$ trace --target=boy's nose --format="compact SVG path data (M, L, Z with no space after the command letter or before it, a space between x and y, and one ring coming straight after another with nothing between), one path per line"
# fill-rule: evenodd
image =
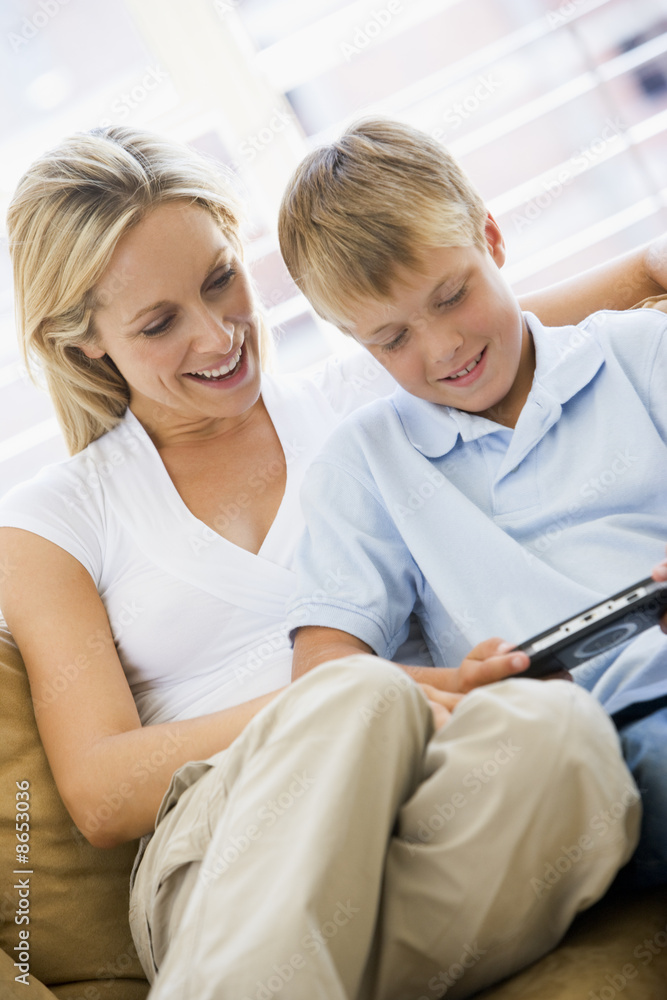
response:
M460 347L465 340L457 330L445 330L440 326L434 324L425 338L425 352L430 364L439 365L448 370L452 367Z

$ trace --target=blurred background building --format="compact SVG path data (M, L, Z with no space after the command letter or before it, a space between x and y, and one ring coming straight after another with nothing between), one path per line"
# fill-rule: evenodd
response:
M18 359L12 312L12 289L4 220L7 204L21 174L36 156L67 134L103 123L132 123L184 140L234 168L249 211L250 258L256 282L276 333L279 369L292 370L313 364L331 352L346 349L347 341L313 315L286 273L278 251L275 224L281 192L294 167L312 146L337 134L349 120L375 111L412 122L448 145L470 173L502 227L508 247L507 276L518 292L546 285L628 250L666 230L667 214L667 18L662 0L276 0L0 0L0 493L66 453L47 397L29 382Z

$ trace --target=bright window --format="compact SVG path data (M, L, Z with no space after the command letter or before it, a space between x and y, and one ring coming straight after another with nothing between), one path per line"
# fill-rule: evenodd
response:
M380 112L412 122L448 144L472 176L502 227L508 246L507 274L518 292L550 283L622 252L663 232L667 221L667 21L662 0L407 0L308 0L67 0L7 0L0 8L0 196L3 212L21 173L35 157L66 134L107 121L134 123L186 140L235 168L250 211L250 255L257 284L277 335L279 366L291 371L346 347L345 339L314 317L282 266L275 234L277 207L285 183L304 153L361 114ZM0 250L0 493L66 453L47 397L29 384L20 366L13 327L9 262L4 243Z

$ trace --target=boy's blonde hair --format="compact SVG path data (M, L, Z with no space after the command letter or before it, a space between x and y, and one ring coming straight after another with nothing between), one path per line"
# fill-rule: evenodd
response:
M80 348L94 342L95 287L107 267L120 239L156 206L179 200L202 207L212 215L240 254L242 212L235 192L222 168L182 144L134 128L117 126L74 135L36 161L20 181L8 211L9 250L13 262L16 318L22 354L31 376L35 360L44 374L70 453L78 452L119 422L129 403L129 387L110 358L89 359ZM262 358L269 353L270 335L260 315Z
M477 246L486 251L485 230L487 210L482 199L456 161L435 139L408 125L383 119L365 119L349 127L339 140L315 150L297 167L281 203L278 227L281 251L290 274L320 316L344 330L357 302L386 299L399 267L418 269L423 251L443 246Z

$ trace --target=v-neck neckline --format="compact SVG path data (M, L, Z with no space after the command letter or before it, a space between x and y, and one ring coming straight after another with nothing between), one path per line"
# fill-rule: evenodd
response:
M263 559L273 562L266 550L270 550L278 529L278 523L284 521L284 515L292 490L293 477L290 473L290 465L284 450L280 408L271 391L271 383L263 373L260 394L278 439L285 463L285 484L283 494L274 518L257 552L245 548L221 535L194 514L187 505L178 491L157 448L139 419L128 406L125 417L130 424L134 423L147 448L151 450L164 483L164 488L174 507L181 515L197 525L199 530L211 534L213 544L217 540L225 548L232 552L255 559Z

